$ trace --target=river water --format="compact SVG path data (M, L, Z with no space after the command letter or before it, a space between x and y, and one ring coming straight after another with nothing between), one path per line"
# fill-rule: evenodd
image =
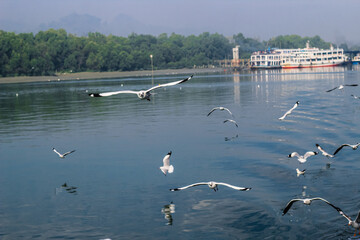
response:
M314 201L309 207L297 201L284 217L281 212L291 198L323 197L354 219L360 209L358 176L360 169L360 151L345 147L331 160L320 154L309 158L303 165L294 158L286 157L292 152L317 151L316 142L331 153L343 143L360 143L360 100L353 98L351 94L360 96L360 87L346 87L342 90L325 91L339 85L360 83L360 69L355 66L351 68L331 68L257 71L251 72L195 75L190 81L176 86L157 89L150 102L138 99L135 95L119 95L101 98L90 98L86 92L148 89L151 85L151 77L80 81L63 81L9 84L0 84L0 239L232 239L349 239L354 233L346 219L324 202ZM221 185L216 193L204 185L173 193L168 189L204 181L218 181L252 189L243 193ZM159 170L163 157L172 150L171 163L175 168L173 173L166 176ZM186 75L154 77L154 84L180 80ZM233 112L233 117L224 111L215 111L207 118L208 111L217 106L225 106ZM62 160L51 150L54 146L59 152L77 150ZM283 121L277 120L298 101L300 105ZM306 169L305 175L297 177L295 168ZM240 127L222 121L230 118L236 121Z

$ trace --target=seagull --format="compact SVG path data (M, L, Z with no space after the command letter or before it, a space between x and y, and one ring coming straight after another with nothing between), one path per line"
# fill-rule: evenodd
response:
M297 168L296 167L297 177L301 176L299 175L304 175L306 170L307 169L302 170L302 171Z
M170 189L170 191L177 191L182 190L193 187L203 185L208 185L209 188L214 190L215 191L219 190L218 189L218 185L223 185L234 189L240 191L247 191L251 189L252 188L247 188L234 186L226 183L210 181L211 182L202 182L196 183L186 186L179 188Z
M358 86L358 84L347 84L343 85L340 85L336 87L326 91L326 92L330 92L337 89L341 90L342 89L346 86Z
M219 111L227 110L225 111L229 112L230 115L233 116L232 112L227 108L223 107L216 107L212 109L207 115L208 116L213 112L216 110L221 110Z
M297 108L298 104L299 106L299 101L297 101L291 109L286 112L283 116L278 119L281 120L285 119L286 116L291 114L294 109Z
M65 156L74 152L76 151L74 150L70 151L63 154L60 154L54 147L53 150L56 154L58 154L60 158L65 158Z
M332 158L335 156L333 155L332 155L323 150L321 146L318 144L316 144L316 145L320 152L321 150L322 154L322 155L326 156L328 158Z
M352 219L343 212L340 208L336 207L335 207L338 212L344 217L348 220L348 225L353 227L354 229L355 227L355 231L354 236L356 236L356 230L359 229L359 236L360 234L360 211L359 211L357 216L355 220L353 222Z
M160 169L164 174L166 177L167 172L170 173L171 173L175 170L174 169L173 165L170 165L170 157L172 153L172 151L170 151L163 159L163 166L160 167Z
M293 199L289 201L283 211L283 217L286 214L293 204L294 203L298 201L302 201L304 204L309 205L310 205L312 201L316 200L320 200L323 201L337 210L338 210L338 208L326 200L322 198L318 197L314 198L310 198L300 199Z
M294 152L288 155L288 158L297 157L299 162L301 163L305 163L306 162L308 157L315 155L319 154L318 153L313 151L310 151L306 152L303 156L298 154L297 152Z
M352 94L350 95L355 99L360 99L360 97L356 96Z
M234 123L237 128L238 126L238 125L235 120L227 119L223 121L223 123L230 122Z
M164 87L171 86L175 85L180 84L189 80L194 76L192 74L191 76L182 80L177 81L164 84L160 84L156 86L150 88L146 90L135 91L129 90L125 90L112 92L98 93L93 93L87 94L91 97L105 97L119 94L124 93L136 94L140 99L145 99L149 101L150 101L151 91L152 91L158 88Z
M354 145L348 144L343 144L337 149L335 151L333 155L336 155L342 148L346 146L350 147L354 150L355 150L359 147L360 143L358 143Z

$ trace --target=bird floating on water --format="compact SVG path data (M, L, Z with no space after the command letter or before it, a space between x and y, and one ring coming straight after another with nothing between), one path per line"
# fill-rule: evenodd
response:
M342 89L346 86L354 86L352 87L357 86L359 85L357 84L343 84L345 85L340 85L336 87L326 91L326 92L330 92L337 89L341 90Z
M360 143L358 143L354 145L348 144L343 144L338 148L336 149L333 155L335 155L344 147L350 147L354 150L355 150L359 147Z
M218 189L218 185L221 185L226 186L230 188L232 188L239 191L247 191L251 189L252 188L240 187L239 187L225 183L219 182L209 181L211 182L202 182L196 183L186 186L178 188L170 189L170 191L178 191L193 187L203 185L207 185L209 188L215 190L213 191L217 191Z
M163 87L172 86L183 83L189 80L194 76L192 74L191 76L182 80L177 81L164 84L160 84L156 86L150 88L146 90L135 91L131 90L126 90L110 92L98 93L92 93L88 94L89 96L94 97L105 97L120 94L124 93L135 94L141 99L145 99L149 101L150 101L151 91L155 90L155 89Z
M299 103L299 101L297 101L291 109L286 112L283 116L278 119L281 120L285 119L285 117L291 114L294 109L298 107Z
M160 167L160 169L164 174L166 177L167 172L170 173L171 173L175 170L174 169L173 165L170 165L170 157L172 153L172 151L170 151L163 159L163 166Z
M333 155L328 153L324 150L323 149L319 144L316 144L316 146L319 150L320 152L321 150L322 155L326 156L328 158L332 158L335 156Z
M231 119L227 119L223 121L223 123L230 122L234 124L235 124L236 127L238 127L238 125L236 121Z
M216 110L224 111L224 110L228 112L231 116L233 116L232 112L227 108L223 107L216 107L212 109L207 115L208 116L213 112Z
M304 175L306 171L306 169L302 170L302 171L298 169L300 168L296 168L297 176L298 178L300 175Z
M288 155L288 158L297 157L299 162L301 163L305 163L306 162L308 157L313 156L318 154L318 153L313 151L310 151L306 152L303 156L298 154L297 152L294 152Z
M65 158L66 155L67 157L67 155L72 153L76 151L74 150L70 151L63 154L59 153L54 147L53 150L56 154L58 154L60 158Z
M283 214L281 215L285 215L289 210L294 203L298 201L302 201L305 205L310 205L312 201L316 200L320 200L323 201L337 210L338 210L338 208L326 200L322 198L318 197L314 198L310 198L300 199L293 199L289 201L283 211Z
M355 99L360 99L360 97L356 96L352 94L350 95Z

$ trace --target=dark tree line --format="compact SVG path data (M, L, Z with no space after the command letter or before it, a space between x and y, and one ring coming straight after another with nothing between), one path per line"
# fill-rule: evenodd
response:
M203 33L199 35L182 36L174 33L170 35L162 34L156 37L151 35L133 34L126 37L122 37L111 35L106 36L100 33L89 33L87 37L80 37L68 33L63 29L56 30L50 29L46 31L41 31L36 34L30 33L23 33L17 34L0 30L0 76L26 76L52 75L58 72L105 71L126 71L151 69L150 55L153 55L153 63L154 69L178 68L191 68L195 65L198 66L212 64L214 60L218 60L232 57L232 48L236 45L240 45L240 57L248 58L252 52L264 49L268 47L289 48L303 48L308 39L313 47L328 48L330 44L325 42L318 36L311 38L303 38L297 35L281 36L265 41L260 41L250 38L245 38L241 33L233 36L231 40L219 34Z

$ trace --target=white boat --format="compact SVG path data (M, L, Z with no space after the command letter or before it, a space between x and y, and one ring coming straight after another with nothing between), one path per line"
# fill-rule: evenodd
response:
M352 59L352 63L355 64L360 64L360 53L359 53Z
M323 67L336 66L346 63L347 58L344 54L344 50L339 48L333 48L332 44L329 49L325 50L317 48L309 48L309 42L307 42L306 47L289 55L282 57L281 66L283 68L302 68Z
M335 66L340 65L346 62L347 58L344 54L344 50L339 48L334 49L331 45L330 49L325 50L317 48L310 48L308 40L305 49L273 49L271 50L254 52L251 56L250 63L251 68L255 69L260 68L302 68Z

